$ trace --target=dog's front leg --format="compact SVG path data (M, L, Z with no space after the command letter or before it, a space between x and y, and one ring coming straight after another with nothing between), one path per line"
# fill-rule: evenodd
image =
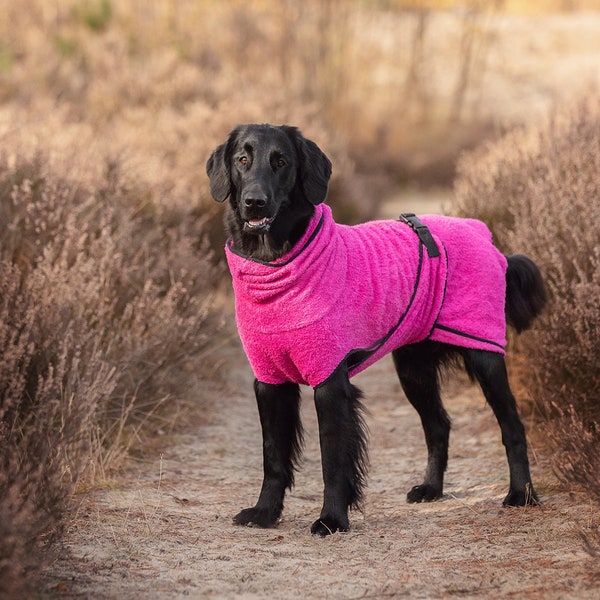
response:
M264 477L259 499L254 507L245 509L234 517L234 523L241 525L255 525L261 527L274 527L282 514L285 490L292 487L294 480L294 470L302 448L302 429L299 412L300 393L298 384L289 383L274 385L255 381L255 390L263 436L263 461Z
M366 480L367 462L367 433L362 414L361 393L349 380L345 365L336 370L327 380L315 389L315 403L318 417L324 487L324 500L320 518L311 526L311 533L323 536L339 531L347 531L349 527L348 512L349 507L359 507L363 498L363 490Z

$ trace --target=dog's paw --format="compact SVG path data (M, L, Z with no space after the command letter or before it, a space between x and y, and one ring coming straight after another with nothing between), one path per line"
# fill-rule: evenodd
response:
M413 503L430 502L442 497L442 490L430 484L421 484L413 487L407 494L407 503Z
M238 525L253 526L264 528L270 528L275 527L280 516L280 511L266 508L258 508L254 507L245 509L236 515L233 519L234 524Z
M506 497L503 502L503 506L510 506L514 507L525 506L540 506L541 503L532 485L527 483L525 490L516 490L510 489Z
M323 537L330 535L338 531L345 532L349 530L349 523L347 519L340 519L340 520L330 517L322 517L313 523L311 527L311 533Z

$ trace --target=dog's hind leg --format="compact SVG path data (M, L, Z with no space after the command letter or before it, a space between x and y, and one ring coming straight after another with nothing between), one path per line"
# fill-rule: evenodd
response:
M417 411L421 419L428 452L428 461L423 483L412 488L406 496L409 503L430 501L440 498L443 493L443 478L447 465L450 428L450 420L442 404L439 389L438 368L441 358L434 345L425 343L400 348L392 353L395 367L404 391L409 401Z
M532 484L530 474L525 431L518 414L515 399L509 385L504 358L501 354L478 350L462 349L461 353L465 361L465 365L470 375L477 379L500 425L503 445L505 446L509 467L510 478L509 491L503 502L503 506L513 506L536 505L539 501Z
M301 453L303 437L299 411L300 397L299 385L291 383L273 385L255 381L255 390L263 436L263 461L264 477L259 499L254 507L245 509L234 517L234 523L240 525L255 525L261 527L274 527L282 514L285 490L292 487L294 480L294 469Z
M311 526L311 533L325 536L340 531L347 531L349 527L348 512L349 507L359 507L363 498L363 490L366 480L367 462L367 433L362 414L363 410L360 391L350 383L345 365L336 370L326 381L315 388L315 404L318 418L324 488L324 499L320 518Z

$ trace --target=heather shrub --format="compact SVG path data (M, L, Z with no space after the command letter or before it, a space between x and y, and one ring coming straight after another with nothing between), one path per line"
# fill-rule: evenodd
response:
M594 94L572 106L555 112L544 125L514 131L498 142L488 144L462 159L455 188L460 213L481 217L492 227L497 241L505 252L524 252L538 263L544 275L550 299L549 306L532 330L514 342L517 358L515 372L519 377L524 395L530 394L530 400L544 420L544 427L555 448L555 463L557 471L566 481L580 485L600 503L600 342L600 239L598 227L600 220L600 103Z
M71 162L51 164L41 153L31 157L0 160L0 210L3 226L0 230L0 492L0 578L3 588L15 597L27 579L25 573L39 565L41 544L59 530L71 494L78 484L100 481L118 468L129 451L142 446L149 426L159 427L172 420L166 405L183 398L210 364L202 354L220 325L215 313L212 289L216 280L208 249L202 239L201 218L192 211L165 205L153 197L152 191L126 180L119 172L118 162L107 160L103 172L86 180L73 180L70 175Z
M372 2L329 0L291 3L278 0L210 2L135 2L131 0L68 0L50 5L42 0L26 0L8 4L0 19L0 28L5 24L6 71L0 73L0 121L18 122L41 115L45 123L57 110L64 122L89 124L95 132L93 146L109 142L114 150L135 141L138 160L156 186L187 189L206 198L204 176L198 162L239 122L269 122L299 125L307 136L317 140L335 159L335 178L343 174L338 182L353 176L353 185L334 187L333 192L354 200L354 211L366 210L359 218L373 215L364 208L377 202L382 188L412 179L447 185L451 180L457 148L470 146L486 134L502 108L488 95L485 77L503 23L496 23L501 3L457 0ZM369 184L356 189L357 172ZM13 113L3 117L4 106Z
M0 265L0 568L1 593L9 597L22 597L24 583L31 577L30 571L39 567L41 547L58 532L74 485L89 459L90 447L89 431L99 426L94 421L97 405L109 397L114 386L114 369L97 358L85 364L81 351L91 341L79 338L76 323L60 314L65 305L47 293L45 277L35 275L23 280L21 271L3 260Z

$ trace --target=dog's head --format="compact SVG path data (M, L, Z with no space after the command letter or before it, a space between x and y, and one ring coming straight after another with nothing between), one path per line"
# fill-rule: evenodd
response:
M270 234L276 240L287 241L294 224L290 221L313 213L313 206L325 201L331 170L331 162L315 143L307 139L294 127L263 124L239 125L230 134L226 142L215 149L208 160L206 167L210 182L211 194L216 201L222 202L228 199L240 232L246 235L261 235Z

